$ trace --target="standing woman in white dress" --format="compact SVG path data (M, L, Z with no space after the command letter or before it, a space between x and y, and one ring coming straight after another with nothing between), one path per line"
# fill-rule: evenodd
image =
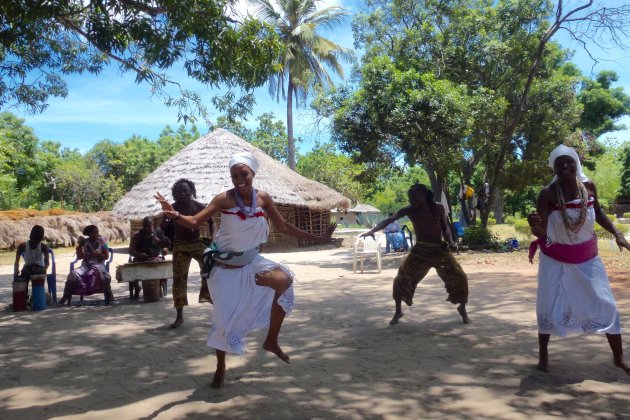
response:
M625 248L630 250L630 246L622 233L618 231L600 207L595 184L583 174L578 156L573 148L560 145L550 155L549 164L555 171L553 182L544 188L537 199L537 212L528 215L528 220L533 234L538 238L529 250L531 262L537 247L541 248L538 277L537 302L536 306L539 338L539 370L548 371L548 345L551 334L562 337L572 332L581 333L605 333L612 352L614 364L630 375L630 369L623 356L620 318L603 263L597 254L597 238L594 232L594 223L598 223L615 237L619 249Z
M212 386L219 389L223 384L225 373L225 352L244 354L245 338L250 331L261 328L270 327L262 348L272 353L288 364L289 356L284 353L278 343L278 337L285 315L293 309L293 275L288 268L265 258L259 254L260 245L268 239L269 227L265 217L269 218L277 231L303 240L328 243L336 226L332 223L322 236L312 235L286 222L279 213L270 195L253 187L253 182L259 164L251 153L237 153L230 159L229 166L234 188L216 195L208 206L194 216L179 215L161 194L157 193L155 197L160 203L167 217L186 227L195 228L208 220L216 214L221 212L221 224L215 240L217 251L213 256L214 264L207 281L214 305L212 326L207 343L209 347L215 348L217 363Z

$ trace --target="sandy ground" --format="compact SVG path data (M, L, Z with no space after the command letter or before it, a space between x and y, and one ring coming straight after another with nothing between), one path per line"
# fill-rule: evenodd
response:
M0 419L78 418L83 419L308 418L423 418L447 419L630 418L630 378L613 366L605 338L600 335L553 339L550 346L550 374L536 371L537 351L535 313L536 267L528 265L524 252L505 254L463 254L458 257L469 275L471 325L462 324L454 305L448 304L442 282L432 270L419 287L413 305L396 327L387 325L394 310L390 285L403 255L386 255L382 274L375 273L375 264L367 263L368 272L353 274L351 251L345 248L270 255L273 259L288 262L298 277L296 310L285 322L280 341L293 362L288 365L260 349L265 331L251 334L246 356L228 356L225 388L217 390L210 388L215 358L205 344L212 313L210 305L194 303L185 309L185 324L178 330L162 329L175 318L170 295L156 303L129 302L126 284L115 284L116 303L108 307L102 303L15 313L10 311L12 266L0 267ZM611 279L624 325L630 325L630 285L627 272L612 272ZM58 289L62 289L71 256L58 256ZM199 288L199 272L191 274L189 301L194 302ZM126 255L117 255L114 264L126 262Z

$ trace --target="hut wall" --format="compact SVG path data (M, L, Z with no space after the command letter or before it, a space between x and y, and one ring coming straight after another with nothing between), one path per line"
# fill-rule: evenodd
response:
M278 210L281 215L287 222L292 224L300 229L315 235L321 235L330 224L331 214L330 210L316 210L303 206L277 205ZM318 242L299 240L293 237L277 232L271 223L270 233L268 243L269 246L304 246L316 244Z
M315 210L302 206L277 205L277 209L285 221L292 224L300 229L315 235L321 235L330 224L331 216L330 210ZM270 233L266 247L293 247L317 244L317 242L305 241L278 232L270 221ZM132 236L142 228L142 220L132 220L130 223L130 237ZM208 224L201 225L201 236L211 237ZM157 215L154 219L154 226L160 226L162 217ZM218 229L220 225L220 216L213 219Z

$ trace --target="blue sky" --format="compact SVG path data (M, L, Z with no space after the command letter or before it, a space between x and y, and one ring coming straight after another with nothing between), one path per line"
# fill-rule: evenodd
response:
M10 110L26 120L26 124L34 129L37 136L42 140L54 140L66 147L75 148L85 152L100 140L107 139L117 142L122 142L135 134L155 140L166 125L179 126L176 109L166 107L158 97L152 97L147 85L136 85L132 74L120 74L114 66L98 75L77 75L67 78L69 93L67 97L50 100L47 110L39 115L27 115L15 110ZM591 45L592 53L601 61L593 67L594 63L579 45L573 44L563 32L554 39L564 46L577 51L573 60L586 75L593 75L602 70L615 70L620 77L616 86L621 86L630 94L630 54L617 48L602 50ZM314 130L312 114L305 107L294 111L295 134L305 140L299 147L301 152L308 151L317 140L327 140L328 133ZM286 103L273 100L265 86L255 91L257 104L247 126L256 127L255 117L265 112L273 112L277 118L286 122ZM353 39L349 18L345 25L331 33L322 34L347 48L353 48ZM183 72L172 72L186 88L197 91L208 100L217 92L209 89L187 78ZM356 12L358 1L326 0L323 5L340 5L351 12ZM605 136L621 141L630 139L630 129L621 132L611 133ZM207 126L201 122L197 124L201 133L207 132ZM630 127L630 118L626 117L621 122Z

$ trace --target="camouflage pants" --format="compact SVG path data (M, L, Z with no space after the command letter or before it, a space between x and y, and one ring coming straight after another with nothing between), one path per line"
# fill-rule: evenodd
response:
M465 272L447 248L446 243L440 244L417 243L412 249L410 254L401 265L393 283L393 296L395 300L401 299L410 307L413 303L413 297L417 286L431 268L435 268L440 278L444 281L448 296L447 300L455 304L467 303L468 295L468 281Z
M195 259L199 265L201 270L202 264L202 256L206 245L201 241L195 241L197 242L179 243L174 243L172 265L173 263L173 285L172 289L174 308L181 308L188 305L187 296L187 284L188 276L191 260ZM199 302L208 302L212 303L205 279L202 278L199 296Z

